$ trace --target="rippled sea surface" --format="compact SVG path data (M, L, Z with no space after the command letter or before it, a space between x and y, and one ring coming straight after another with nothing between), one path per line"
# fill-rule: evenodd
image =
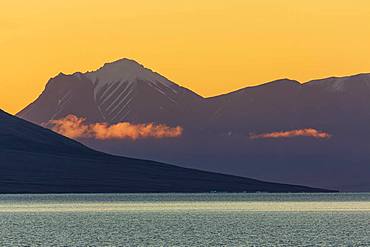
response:
M91 194L39 195L0 195L0 246L370 246L370 193L317 194L220 194L107 194L103 195Z

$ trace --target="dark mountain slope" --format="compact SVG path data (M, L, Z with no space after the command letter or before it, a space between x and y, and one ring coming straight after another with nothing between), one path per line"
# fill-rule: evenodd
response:
M283 184L269 183L247 178L225 175L178 167L150 161L132 159L109 155L91 150L76 142L20 119L14 117L0 110L0 193L54 193L133 192L208 192L212 191L247 192L265 191L272 192L321 192L326 190Z

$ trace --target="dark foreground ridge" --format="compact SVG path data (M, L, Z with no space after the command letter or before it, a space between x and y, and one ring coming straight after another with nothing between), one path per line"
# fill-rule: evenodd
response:
M0 193L124 193L157 192L262 192L329 192L328 190L292 185L265 182L252 179L202 171L174 166L156 162L114 156L92 150L77 142L57 134L49 130L35 125L0 111Z

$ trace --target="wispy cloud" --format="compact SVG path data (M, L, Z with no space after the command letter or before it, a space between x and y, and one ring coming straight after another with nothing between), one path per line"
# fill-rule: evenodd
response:
M265 133L256 134L254 133L250 133L249 136L250 139L270 139L283 138L304 137L308 137L320 139L327 139L331 137L329 133L312 128L306 128L304 129L298 129L286 131L282 131Z
M175 127L170 127L166 125L149 123L145 124L133 124L126 122L122 122L112 125L105 123L85 124L86 119L73 115L69 115L64 118L56 120L51 120L45 125L58 133L71 138L93 138L101 140L116 139L131 139L133 140L147 138L173 138L180 137L183 132L183 128L179 126Z

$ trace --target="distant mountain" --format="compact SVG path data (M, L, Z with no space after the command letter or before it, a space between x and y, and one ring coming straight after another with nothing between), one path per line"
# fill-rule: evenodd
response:
M107 122L111 124L123 121L135 123L147 123L151 122L183 127L184 131L181 138L154 140L142 140L133 142L126 140L110 140L80 139L84 144L109 153L173 163L189 167L237 175L250 176L260 179L286 183L303 183L311 186L338 189L346 191L370 191L370 177L368 173L370 161L370 74L362 74L345 77L335 77L301 83L297 81L286 79L279 80L210 98L204 98L168 80L164 77L131 60L124 59L105 65L97 71L70 75L61 74L49 81L44 91L37 100L16 115L39 125L50 120L63 118L69 114L87 118L88 123ZM327 133L330 138L324 139L305 137L265 139L250 139L250 134L296 130L313 129Z
M40 124L51 119L58 119L70 114L86 117L90 122L104 121L110 123L115 123L123 121L127 121L140 123L151 121L158 122L175 123L179 122L177 115L172 114L175 112L181 114L186 113L191 106L202 99L200 96L170 81L164 77L146 68L132 60L127 59L123 59L112 63L106 64L96 71L83 74L77 73L70 75L60 74L54 78L50 79L44 91L36 101L27 107L17 115L34 123Z
M279 192L324 192L324 190L300 186L264 182L246 178L207 172L179 167L156 162L113 156L92 150L75 141L66 138L48 130L12 116L0 110L0 193L64 193L81 192L85 193L104 192L207 192L215 191L234 192L254 192L258 191Z

